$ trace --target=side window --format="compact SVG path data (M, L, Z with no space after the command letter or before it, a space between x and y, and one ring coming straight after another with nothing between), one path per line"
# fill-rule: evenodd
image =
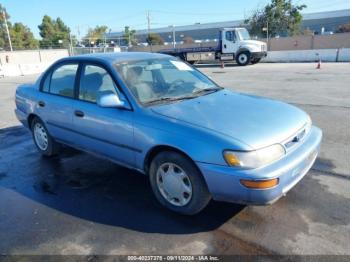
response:
M235 42L236 40L236 36L234 31L226 31L226 40L228 41Z
M90 65L86 65L83 71L80 81L79 95L79 99L82 100L92 102L96 102L98 94L98 92L105 91L111 91L117 94L117 87L109 73L106 70L99 66Z
M52 74L50 86L49 91L50 93L59 95L67 97L74 97L74 88L76 73L78 68L78 64L68 64L61 66L55 70ZM44 89L45 87L45 82L44 84ZM46 82L47 78L45 81Z

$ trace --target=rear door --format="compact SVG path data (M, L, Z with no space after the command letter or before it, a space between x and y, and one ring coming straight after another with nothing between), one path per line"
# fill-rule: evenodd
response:
M42 93L41 94L38 103L38 113L42 120L44 121L49 132L55 139L71 143L74 139L71 127L72 126L72 122L74 94L79 64L77 63L63 63L55 67L44 76L41 88Z
M101 65L89 63L82 64L78 89L78 96L73 105L73 127L79 137L75 142L81 147L89 151L96 152L114 160L130 166L134 166L135 153L140 150L134 147L133 133L133 116L134 112L130 110L114 108L103 108L97 105L96 101L99 92L109 90L121 96L122 95L112 77L105 68Z

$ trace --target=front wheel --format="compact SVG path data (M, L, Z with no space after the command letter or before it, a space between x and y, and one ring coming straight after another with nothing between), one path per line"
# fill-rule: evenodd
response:
M211 198L205 182L200 172L191 160L181 154L175 152L167 151L158 154L151 163L149 175L151 186L155 196L160 203L165 207L176 212L187 215L193 215L199 212L207 206Z
M32 120L31 125L31 127L33 139L36 146L40 153L45 156L52 156L57 154L59 150L60 145L51 137L42 120L41 120L37 117L36 117Z
M246 51L243 52L239 53L238 53L235 59L236 59L237 64L241 66L245 66L249 64L251 56L250 52Z

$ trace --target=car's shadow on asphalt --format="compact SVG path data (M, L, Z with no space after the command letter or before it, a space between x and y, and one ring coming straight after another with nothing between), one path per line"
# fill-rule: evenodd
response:
M0 146L0 152L9 152L6 158L0 158L0 168L4 176L0 178L0 186L13 190L28 198L61 212L92 222L125 228L148 233L183 234L203 232L216 229L236 215L242 210L245 206L212 201L206 209L194 216L182 216L167 210L159 205L152 193L147 177L135 171L121 167L110 162L69 148L64 148L59 156L52 158L40 157L31 140L30 133L20 127L14 127L0 130L1 138L7 141ZM11 154L17 157L11 158Z

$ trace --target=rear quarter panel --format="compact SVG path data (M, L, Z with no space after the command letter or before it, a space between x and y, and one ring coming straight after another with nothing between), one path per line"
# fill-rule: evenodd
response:
M16 90L15 101L16 107L15 112L18 119L24 126L29 127L28 124L28 116L31 114L35 113L37 107L37 103L40 99L41 93L40 93L38 88L37 83L33 84L25 84L18 86Z

